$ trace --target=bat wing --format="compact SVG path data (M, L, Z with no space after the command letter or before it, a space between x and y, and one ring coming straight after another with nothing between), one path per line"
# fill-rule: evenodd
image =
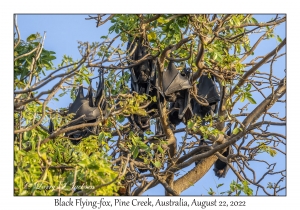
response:
M170 61L167 69L163 74L163 82L162 80L163 85L163 89L164 93L166 96L178 91L191 88L192 86L192 85L188 77L181 75L179 71L177 70L175 65L173 61Z
M193 103L193 112L198 115L202 117L203 117L207 114L212 110L216 113L217 109L217 105L220 100L220 95L216 84L213 77L209 78L208 75L203 75L199 78L199 82L197 86L198 91L197 96L198 94L198 97L206 99L209 104L209 106L204 106L198 103L194 100Z
M193 114L191 103L190 90L188 90L192 87L191 80L189 72L185 69L183 74L178 71L176 67L172 61L169 62L168 68L163 75L163 83L164 95L172 97L168 97L171 102L170 105L170 110L172 110L169 115L169 119L172 124L176 126L181 122L185 123L192 118Z

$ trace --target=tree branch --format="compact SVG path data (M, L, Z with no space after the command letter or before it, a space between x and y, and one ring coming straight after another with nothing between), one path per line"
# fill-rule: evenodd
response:
M235 87L231 90L230 97L232 97L237 89L237 88L242 86L247 80L248 77L252 74L260 67L270 58L276 54L286 43L286 39L284 39L275 49L268 54L258 63L245 73L241 79L239 81Z

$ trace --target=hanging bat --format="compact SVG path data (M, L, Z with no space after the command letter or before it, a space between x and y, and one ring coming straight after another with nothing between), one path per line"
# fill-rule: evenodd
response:
M173 61L170 61L167 70L163 72L163 89L164 95L166 100L170 102L170 108L169 119L171 123L175 127L181 122L185 123L192 118L193 114L191 104L191 100L190 93L189 89L192 88L191 79L191 74L186 68L181 72L178 71Z
M79 87L77 95L75 100L69 107L68 114L72 113L75 114L69 126L79 125L79 124L96 122L96 121L100 116L100 112L99 107L102 111L103 114L106 109L106 104L104 90L103 73L99 78L99 82L95 98L93 96L91 82L86 96L84 96L83 91L83 87L81 86ZM99 126L93 126L91 127L87 127L73 131L67 132L65 135L70 138L71 142L75 145L79 143L82 138L87 137L92 134L95 135L99 134Z
M156 67L157 63L155 59L144 60L141 64L136 65L130 69L131 77L131 91L140 94L145 94L150 97L157 96L158 91L159 91L157 83L156 71ZM141 37L135 38L132 42L128 42L127 49L130 53L129 56L131 60L128 65L136 63L137 62L148 54L148 48L149 44L146 40ZM154 111L158 109L158 102L153 102L146 107L146 111L153 110L153 112L150 112L148 116L132 115L129 119L134 128L138 130L138 127L141 131L141 133L146 130L150 128L150 117L158 113Z

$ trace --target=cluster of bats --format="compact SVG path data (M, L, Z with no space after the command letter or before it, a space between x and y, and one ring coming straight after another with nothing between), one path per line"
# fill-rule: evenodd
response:
M157 110L153 112L149 112L149 116L132 115L128 119L134 131L138 131L142 135L146 130L150 128L150 119L158 116L159 110L165 100L169 102L168 113L168 118L173 129L182 122L186 124L194 115L199 115L202 119L206 116L217 112L220 99L220 94L213 76L209 77L208 75L204 74L200 77L197 86L197 95L192 97L189 90L193 87L192 82L192 72L186 68L180 71L175 66L174 61L170 61L167 68L163 73L162 80L162 89L159 87L157 73L157 59L147 59L130 69L131 79L131 91L140 94L145 94L151 97L156 96L158 101L152 102L147 106L146 111ZM95 95L90 84L87 95L84 97L82 85L79 87L76 99L69 107L68 112L74 114L72 122L69 126L78 125L84 123L96 122L100 115L104 113L107 105L105 100L104 80L103 73L99 78L99 83ZM129 54L128 64L133 64L148 54L147 40L140 38L136 38L128 42L127 50L132 53ZM65 135L70 138L72 144L78 144L82 138L86 137L93 134L95 135L99 134L100 130L99 126L94 126L68 132ZM214 165L215 175L220 178L225 176L229 168L227 164L218 159ZM232 153L232 148L229 146L223 154L225 157ZM227 135L231 135L231 126L228 124ZM53 132L53 127L50 122L49 132ZM200 146L206 143L202 140L199 145ZM202 120L204 126L206 121ZM101 113L99 109L104 110Z

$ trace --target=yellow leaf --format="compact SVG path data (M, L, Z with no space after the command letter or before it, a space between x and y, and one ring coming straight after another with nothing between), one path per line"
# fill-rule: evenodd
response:
M161 18L158 18L157 22L158 20L158 24L159 23L163 24L167 22L166 19L165 21L163 17L159 17Z
M156 96L153 96L152 99L153 102L157 102Z
M149 41L157 39L156 38L156 33L154 32L150 32L147 36L147 37Z

